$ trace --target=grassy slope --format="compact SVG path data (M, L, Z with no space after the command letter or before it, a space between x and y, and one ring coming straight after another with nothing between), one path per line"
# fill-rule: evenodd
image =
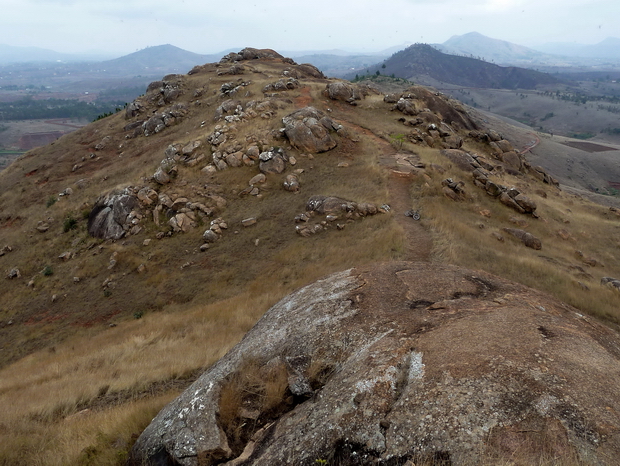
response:
M314 194L333 194L360 201L386 202L389 173L376 164L386 145L376 142L407 131L380 96L371 96L355 107L326 101L321 92L326 83L303 79L317 108L332 110L330 116L348 126L372 129L372 135L356 134L356 142L340 139L338 149L309 158L293 150L302 173L302 194L283 192L280 176L270 176L261 198L239 198L236 194L258 170L254 167L235 168L208 178L197 169L182 169L177 183L163 190L192 197L208 185L227 198L228 206L219 214L231 224L221 240L206 253L197 252L204 227L143 246L143 240L166 228L147 223L142 233L114 243L88 238L81 214L102 193L153 174L168 144L204 138L215 125L210 116L219 102L218 87L232 77L217 77L212 66L186 79L184 99L190 102L193 88L206 87L201 106L193 104L190 117L155 138L126 139L115 132L126 123L120 114L68 135L53 145L29 153L2 174L3 186L10 187L0 194L0 226L4 243L13 245L14 251L0 258L0 269L19 265L23 279L5 282L0 292L0 319L4 325L2 345L2 361L15 361L0 370L0 464L121 464L134 437L178 391L237 342L266 309L287 293L330 272L373 261L402 258L406 239L393 214L365 218L339 232L331 230L306 239L294 234L293 215L302 212L307 197ZM518 187L539 204L540 220L517 215L473 186L470 176L453 167L434 150L405 142L402 148L417 153L424 164L438 163L448 171L443 175L431 170L413 180L411 206L421 206L422 222L435 236L434 260L480 268L537 287L610 322L619 320L618 295L597 285L602 275L620 276L618 231L620 218L603 208L528 178L505 175L501 183ZM503 227L514 227L511 216L528 222L527 230L543 239L543 251L530 250L508 237L501 243L489 235ZM280 127L280 117L294 109L296 99L305 95L299 90L288 91L275 117L268 120L252 120L238 132L266 138L268 130ZM241 78L252 81L249 98L260 99L262 85L276 80L285 65L252 63L256 71ZM448 177L465 181L468 200L456 204L441 195L441 179ZM47 200L84 177L90 185L46 208ZM96 153L102 159L81 161L106 134L116 138L108 149ZM587 267L575 254L577 248L606 266ZM70 213L78 220L78 229L62 233L62 223ZM100 284L114 274L118 285L105 297ZM38 221L52 218L50 232L41 234L33 230ZM238 222L251 214L260 218L257 226L244 229ZM56 257L67 249L78 253L74 259L63 263ZM117 251L118 265L108 271L109 257ZM466 148L480 153L485 148L466 140ZM53 268L53 276L39 273L47 264ZM569 232L569 240L559 239L559 229ZM147 266L144 275L135 271L142 262ZM576 285L578 281L591 288L589 292ZM337 167L344 160L349 168ZM479 214L488 209L490 218ZM32 278L34 289L25 285ZM53 293L61 298L51 303ZM84 165L73 172L76 162ZM587 276L573 267L582 267Z

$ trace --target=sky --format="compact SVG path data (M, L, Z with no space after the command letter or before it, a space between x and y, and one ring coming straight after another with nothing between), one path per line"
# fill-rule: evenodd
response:
M391 47L419 42L428 43L443 43L452 36L475 31L489 37L527 46L533 46L550 42L597 43L608 37L620 37L620 0L307 0L303 1L255 0L0 0L3 13L0 17L0 44L39 47L72 54L102 52L112 56L126 55L149 46L171 44L192 52L206 54L247 47L270 48L279 51L322 50L341 49L353 52L378 52Z

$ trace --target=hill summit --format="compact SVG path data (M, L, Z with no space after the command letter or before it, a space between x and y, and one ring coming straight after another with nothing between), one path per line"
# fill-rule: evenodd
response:
M607 390L616 374L617 335L596 320L612 325L618 320L618 210L594 204L562 190L550 172L527 161L540 136L482 115L431 88L409 85L388 93L371 86L326 78L315 66L297 63L272 50L247 48L181 74L164 75L126 108L24 155L0 173L0 268L4 286L0 287L0 458L12 464L119 464L130 458L155 464L250 464L263 447L282 454L287 432L303 432L313 449L300 465L341 458L344 464L404 464L417 458L462 465L487 440L503 459L533 453L521 445L542 445L549 454L596 459L617 451L617 402ZM398 415L404 402L426 425L408 439L397 435L406 418ZM324 437L328 426L359 426L359 437ZM338 422L303 416L329 394L331 402L322 405ZM203 417L197 377L209 369L202 395L214 402ZM164 421L140 435L159 411L191 385L189 391L160 414ZM449 411L458 391L458 415L434 417ZM227 356L268 309L267 317ZM434 392L434 406L414 396ZM574 382L574 374L583 374L587 366L587 381ZM330 384L342 397L323 391ZM565 358L563 347L579 352ZM458 434L451 443L443 431Z
M451 55L440 51L428 44L416 44L396 53L379 65L368 70L371 74L377 72L386 75L393 75L418 82L424 82L445 83L468 87L503 89L533 89L540 85L546 84L557 83L557 79L547 74L518 67L504 67L475 58L467 56Z

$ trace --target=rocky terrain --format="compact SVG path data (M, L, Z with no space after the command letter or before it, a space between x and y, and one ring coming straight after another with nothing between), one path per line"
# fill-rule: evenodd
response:
M620 453L618 382L620 346L618 335L565 305L535 291L489 275L459 268L418 263L395 263L350 270L332 275L292 294L270 309L243 340L154 419L135 445L129 464L311 465L322 459L332 464L409 464L432 460L446 464L501 464L518 454L522 464L539 464L552 458L581 459L588 464L607 464ZM271 377L282 378L281 399L267 400L266 390ZM230 418L221 412L228 408L230 391L238 391L237 412Z
M326 78L315 66L296 63L274 51L248 48L182 74L164 76L124 110L23 155L0 174L0 269L4 274L0 293L0 395L4 407L0 456L10 462L72 464L115 464L283 464L472 464L521 458L524 465L561 457L568 464L607 464L618 452L614 375L618 357L618 266L620 211L563 191L553 173L527 159L532 134L507 125L496 129L481 114L432 89L416 86L384 94L375 87ZM131 448L151 416L207 368L205 375L167 407ZM274 302L307 285L272 308L230 354L218 361ZM144 413L139 421L129 421L125 410Z

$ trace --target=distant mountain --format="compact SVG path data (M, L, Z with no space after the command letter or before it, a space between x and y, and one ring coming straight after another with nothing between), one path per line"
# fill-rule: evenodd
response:
M78 55L61 53L47 49L35 47L24 47L12 46L4 44L0 44L0 64L24 63L43 62L59 62L97 61L108 58L93 54L89 55L84 54Z
M47 49L34 47L18 47L0 44L0 65L18 65L22 63L69 63L79 65L87 63L89 70L93 68L92 64L97 63L97 69L104 69L108 72L121 73L130 75L142 71L152 72L156 75L161 69L165 72L186 72L194 66L218 61L229 52L239 48L232 49L214 54L203 55L190 52L169 44L148 47L133 53L117 58L93 54L88 55L66 54Z
M29 85L44 86L71 92L96 92L101 90L122 87L141 87L154 79L159 79L168 74L184 74L196 66L219 61L227 52L208 55L202 55L190 52L171 45L161 45L147 48L122 57L104 61L93 61L71 62L57 60L50 63L37 62L0 64L0 77L2 77L2 86L12 85L23 86Z
M601 42L591 45L571 43L549 43L536 47L537 50L547 53L568 56L587 58L598 58L620 60L620 38L609 37Z
M503 67L473 58L445 54L426 44L415 44L402 51L397 53L382 63L374 66L369 69L370 74L378 73L385 75L391 75L412 80L416 82L434 85L445 83L468 87L514 89L532 89L543 84L558 83L557 79L548 74L517 67Z
M448 54L469 56L473 58L479 58L499 64L520 65L553 61L557 57L550 57L545 53L506 41L490 38L474 31L470 33L458 36L454 36L442 44L433 44L437 49Z
M157 75L175 73L186 73L194 66L221 60L223 53L218 54L204 55L193 53L172 45L167 44L156 46L148 47L139 51L111 60L100 62L97 68L105 69L106 73L112 74L133 75L141 74L144 75Z

